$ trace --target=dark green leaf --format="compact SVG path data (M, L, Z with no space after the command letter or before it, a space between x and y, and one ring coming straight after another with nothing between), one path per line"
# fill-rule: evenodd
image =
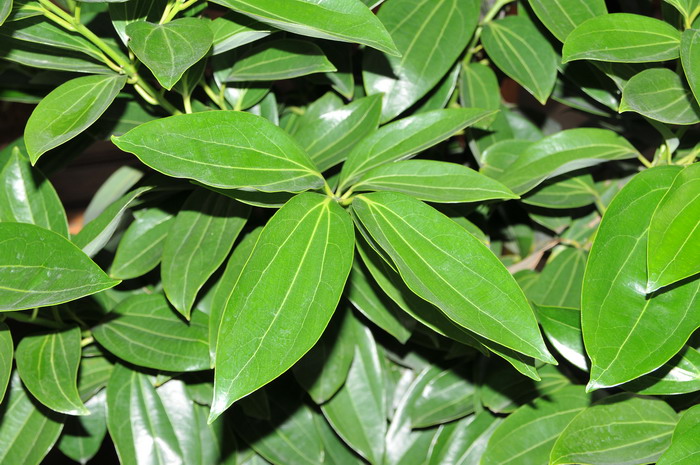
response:
M537 305L536 308L540 323L547 338L552 345L564 358L575 366L584 371L588 371L589 367L589 363L584 350L583 340L581 328L581 313L579 309L573 308L546 306Z
M197 432L197 428L205 428L205 426L198 423L198 417L194 403L187 392L185 383L179 379L173 379L155 389L177 438L182 454L183 464L203 465L203 449L214 449L211 443L202 444L201 437Z
M456 89L460 73L461 63L457 63L450 72L444 76L442 80L418 103L415 113L422 113L445 108L449 104Z
M86 357L85 354L81 360L78 375L78 389L81 399L84 403L94 396L98 392L106 386L112 372L114 365L106 358L101 356L93 357Z
M12 11L13 9L13 1L11 0L3 0L0 4L0 25L2 25L6 20Z
M12 372L12 364L14 353L14 347L12 338L9 327L4 323L0 323L0 405L4 397Z
M464 366L458 366L445 369L434 365L423 370L414 381L414 387L408 395L411 399L407 402L406 411L412 428L424 428L450 422L474 412L474 395L477 387L470 382Z
M588 254L585 250L576 248L565 248L558 253L552 256L541 273L536 284L532 287L530 297L536 304L545 306L574 308L579 309L581 305L581 287Z
M104 64L95 61L80 53L67 51L57 55L54 49L47 46L9 38L3 38L0 42L0 54L4 60L7 60L36 68L95 74L103 74L114 76L114 72Z
M113 203L129 192L144 176L144 170L128 166L123 166L116 170L100 187L90 201L83 216L85 224L90 222L97 217Z
M689 29L684 32L681 39L681 47L680 54L683 67L688 83L694 94L696 102L700 102L700 30L696 29Z
M606 5L604 0L576 0L572 1L558 0L529 0L530 5L537 16L552 34L563 43L568 35L579 25L585 21L595 16L602 15L607 13Z
M216 18L210 25L213 35L213 43L212 54L219 54L247 44L263 38L273 33L271 28L253 19L233 11L230 11L223 16Z
M501 100L500 90L497 78L492 69L485 65L478 63L471 63L462 67L460 87L460 95L462 106L468 108L482 108L488 110L497 110L500 108Z
M102 391L86 402L85 406L89 409L90 415L79 417L69 417L66 422L63 432L57 446L60 451L68 457L77 462L86 463L96 455L103 441L107 431L106 416L106 393Z
M486 448L489 438L501 423L501 419L492 415L488 411L484 410L475 415L467 417L457 422L446 425L436 438L433 446L428 464L435 465L453 464L457 465L478 464Z
M316 414L314 418L317 432L321 438L324 448L324 463L331 465L359 465L363 463L359 456L354 453L338 436L332 429L322 415Z
M128 44L128 36L125 30L128 24L138 21L148 21L154 23L159 21L167 4L167 0L130 0L128 1L115 3L111 1L108 6L110 17L115 30L124 44Z
M545 183L522 199L523 203L546 208L564 209L577 208L583 207L594 203L598 195L594 185L593 178L589 173L576 175L564 176L560 178L555 178L550 181Z
M624 389L638 393L650 395L669 395L682 394L699 391L700 389L700 352L692 347L686 346L668 362L655 371L623 385Z

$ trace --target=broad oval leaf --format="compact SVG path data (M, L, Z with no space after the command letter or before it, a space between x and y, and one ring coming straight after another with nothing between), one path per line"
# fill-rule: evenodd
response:
M688 338L700 325L700 280L691 281L669 290L647 295L647 240L652 214L670 187L681 168L673 165L646 170L636 175L617 195L608 208L599 227L588 261L582 289L582 327L586 350L591 360L591 376L589 389L613 386L629 381L659 368L681 349Z
M697 456L700 455L700 406L695 405L684 412L679 420L673 433L671 445L669 447L658 460L657 465L693 465L697 460Z
M297 362L318 340L328 323L338 303L352 263L354 243L354 233L351 220L345 211L331 198L307 193L296 196L277 212L265 227L234 288L220 326L216 352L215 391L210 418L215 418L234 402L273 380Z
M40 156L49 150L54 148L75 137L94 123L109 107L126 83L126 76L112 74L81 77L73 79L61 85L48 94L33 111L26 125L24 136L27 152L32 163L36 163Z
M14 347L12 338L9 327L4 323L0 323L0 403L2 403L12 372L12 363L14 356Z
M681 34L676 28L665 22L651 17L626 13L615 13L597 16L586 21L571 32L564 42L562 53L562 62L585 59L599 61L629 63L654 62L671 60L679 57L679 50Z
M649 118L669 124L690 125L700 122L700 107L683 78L673 71L665 68L653 68L641 72L630 79L623 89L619 112L633 111Z
M502 19L488 23L484 28L482 42L487 54L502 71L524 87L542 104L546 102L554 87L557 73L557 58L554 50L546 39L527 18L519 16L509 16Z
M277 0L218 0L215 2L280 29L306 36L352 43L357 42L391 54L399 54L391 37L382 24L370 10L359 0L287 0L281 3Z
M549 463L550 452L563 429L581 412L590 404L590 396L585 393L582 386L570 386L538 399L532 403L521 407L506 418L494 432L489 440L488 445L480 463L484 465L491 465L509 463L515 465L525 465L537 463Z
M188 197L173 223L164 242L161 269L161 275L164 291L168 299L179 312L188 319L197 294L209 278L219 267L229 253L237 236L245 224L250 213L250 207L214 192L204 189L197 189Z
M390 191L404 193L425 201L450 203L465 202L475 202L496 199L513 199L518 197L502 184L467 167L456 163L425 160L407 160L381 165L364 174L352 188L356 191Z
M700 29L689 29L684 32L681 39L681 48L680 53L683 69L689 85L693 92L696 102L700 102Z
M35 333L24 337L18 345L15 357L19 374L24 384L37 400L46 406L55 411L72 415L86 415L90 413L81 400L77 388L77 376L81 353L81 336L79 327L74 327L70 329L43 333Z
M239 111L209 111L159 119L139 126L120 137L111 139L120 149L135 154L143 163L160 172L173 177L194 179L206 185L227 189L259 190L265 192L296 192L322 187L323 179L307 155L295 141L281 129L262 117ZM250 139L249 134L256 134L256 138Z
M382 122L391 120L415 103L436 85L448 72L466 46L478 22L480 2L476 0L436 0L428 2L417 0L394 0L382 6L378 13L379 18L392 35L401 56L390 56L371 50L365 54L362 67L365 86L367 94L384 93L382 116Z
M93 333L96 340L110 352L129 363L158 370L178 372L183 371L195 371L209 368L208 337L208 324L207 315L202 312L195 311L189 324L182 320L169 305L162 294L144 294L130 297L118 304L114 310L107 314L103 322L94 328Z
M53 305L66 302L99 292L117 285L120 281L110 279L87 255L59 234L29 224L15 223L0 223L0 283L0 311L20 310Z
M203 58L212 46L213 36L208 19L198 18L180 18L164 24L155 24L144 21L136 21L126 25L125 32L129 39L128 45L141 62L148 67L161 85L169 91L181 79L186 70Z
M587 408L573 419L561 433L551 452L549 464L556 465L578 463L622 463L631 465L653 463L669 445L678 416L673 409L662 400L651 398L635 397L628 394L618 394L604 399Z
M570 33L579 25L588 19L607 13L607 8L604 0L529 0L530 5L537 16L552 34L563 43Z
M96 455L101 446L107 431L106 416L106 395L105 391L101 391L86 402L85 405L89 410L90 414L86 416L67 418L63 432L57 445L58 449L68 457L77 462L86 463Z
M529 356L548 362L554 361L546 349L531 309L516 282L494 255L480 242L460 226L432 208L413 198L397 193L373 193L357 196L353 203L353 209L366 229L395 263L405 282L416 294L434 304L454 322L488 339Z

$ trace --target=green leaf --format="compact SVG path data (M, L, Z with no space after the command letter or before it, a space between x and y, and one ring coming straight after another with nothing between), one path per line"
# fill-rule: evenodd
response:
M549 456L553 446L562 431L575 417L587 407L590 402L590 396L585 393L582 386L571 386L535 400L532 404L524 405L506 418L494 432L489 440L488 445L480 463L486 465L509 463L516 465L523 465L537 463L549 463Z
M691 90L681 76L671 70L663 68L653 68L641 72L630 79L624 87L619 112L633 111L649 118L669 124L691 125L700 122L700 106L693 96Z
M624 389L641 394L652 395L674 395L695 392L700 390L700 352L692 347L686 345L678 354L657 370L623 385Z
M32 395L43 404L55 411L72 415L86 415L90 413L81 400L77 388L77 376L81 353L81 333L79 327L72 327L71 329L44 333L35 333L24 337L19 343L15 357L19 374L23 382Z
M3 404L3 413L0 425L0 465L39 465L52 448L60 435L65 417L35 405L32 398L27 394L20 381L19 376L15 373L11 381L7 397Z
M562 62L585 59L599 61L626 63L639 63L664 61L678 58L681 34L676 28L665 22L652 17L626 13L614 13L597 16L586 21L571 32L564 42L562 53Z
M308 116L301 121L299 129L294 133L294 137L309 155L320 171L324 171L345 160L346 156L359 141L373 133L377 128L381 111L381 95L375 95L355 100L349 104L336 109Z
M131 23L138 21L148 21L152 23L158 22L167 4L167 0L130 0L123 2L111 2L108 4L109 14L116 32L123 43L127 44L129 39L126 30L126 26Z
M12 372L12 364L14 353L14 345L9 327L4 323L0 323L0 403L2 403Z
M555 255L553 254L531 290L530 299L539 305L557 307L565 307L579 309L581 305L581 290L586 262L588 254L585 250L577 248L565 248Z
M475 202L494 199L513 199L518 197L502 184L465 166L454 163L425 160L408 160L381 165L365 173L352 188L357 191L391 191L403 193L425 201L453 203L460 202Z
M213 39L212 54L214 55L226 52L233 49L261 39L269 35L273 32L271 28L253 19L239 13L233 11L229 11L224 15L213 20L210 25L213 35Z
M345 382L355 354L355 340L357 323L350 309L346 308L336 314L320 339L312 349L294 365L293 372L297 381L309 394L316 404L321 404L329 400L341 387Z
M554 348L568 361L578 368L584 371L588 371L589 367L589 363L584 351L583 338L581 328L581 313L579 309L573 308L537 305L536 308L540 323L547 338Z
M164 291L168 299L183 316L188 319L197 294L209 278L219 267L228 255L236 238L246 222L250 213L250 207L214 192L203 189L196 189L187 199L176 217L164 243L162 257L161 274Z
M180 318L169 305L162 294L144 294L130 297L118 304L114 310L107 314L103 322L94 328L93 333L96 340L110 352L128 362L140 366L166 371L195 371L209 368L208 339L208 319L206 314L197 311L193 313L191 322L187 323Z
M155 207L134 212L135 221L128 228L120 241L109 273L111 277L119 279L132 279L143 275L155 268L161 261L165 239L173 224L174 220L173 215L162 209Z
M695 405L684 412L679 420L673 433L671 445L669 447L658 460L657 465L691 465L696 461L697 457L700 453L700 425L700 406Z
M443 109L448 106L457 87L461 67L461 63L457 63L427 95L422 99L418 103L415 113L422 113L439 109Z
M164 406L148 376L121 365L116 365L107 387L107 425L110 436L114 443L120 463L164 465L180 465L184 464L180 447L172 425L169 420Z
M686 19L691 20L695 18L700 11L700 3L696 0L664 0L665 2L674 6Z
M3 59L36 68L95 74L103 74L114 76L114 72L105 65L87 57L82 53L66 51L57 56L54 49L47 46L9 38L3 38L0 42L0 53Z
M238 111L210 111L159 119L139 126L120 137L111 139L120 149L135 154L143 163L168 176L193 179L207 185L228 189L259 190L265 192L300 191L322 187L323 179L307 155L295 141L281 129L262 117ZM256 134L252 141L249 134Z
M77 462L86 463L96 455L101 446L107 431L106 416L106 391L102 391L86 402L85 406L89 409L90 414L86 416L76 417L69 417L66 422L63 432L57 445L58 449L66 456Z
M663 287L689 277L700 272L700 251L697 246L700 235L698 224L700 220L700 164L696 163L685 168L678 174L670 188L654 212L649 229L649 237L647 249L648 277L647 292L653 292Z
M210 449L215 449L211 443L202 444L201 430L197 431L200 427L206 429L206 425L198 424L198 414L195 410L196 406L186 389L186 385L181 379L173 379L156 388L156 392L162 403L165 412L173 429L182 453L182 459L184 464L203 464L203 448Z
M318 46L308 41L292 39L285 39L281 40L268 41L261 45L251 48L249 52L239 58L233 66L225 81L268 81L288 79L324 72L334 72L336 69Z
M557 57L553 48L547 40L528 19L520 16L511 16L488 23L484 28L482 36L482 43L487 54L502 71L524 87L529 92L542 104L546 102L554 87L557 73Z
M672 434L677 421L677 415L669 405L659 399L636 397L626 394L618 394L606 398L587 408L573 419L563 431L552 449L549 463L555 465L577 463L623 463L631 465L653 463L670 444Z
M34 165L41 155L75 137L92 125L105 111L111 104L126 82L126 76L112 75L87 76L73 79L59 86L46 96L33 111L27 123L24 134L27 151L31 161Z
M186 70L203 58L212 46L213 38L208 19L196 18L182 18L163 24L155 24L144 21L137 21L129 23L125 28L126 34L129 38L128 46L140 61L148 67L161 85L169 90L178 82Z
M357 181L363 174L372 169L383 164L406 159L449 138L457 132L493 114L495 112L474 108L437 110L423 113L402 119L386 125L357 143L353 149L348 155L346 163L342 167L339 184L341 190Z
M574 29L586 20L596 16L603 15L607 13L606 5L604 0L576 0L572 1L556 0L529 0L530 5L539 19L556 38L563 42Z
M110 279L95 263L74 245L58 234L29 224L15 223L0 223L0 266L0 311L20 310L59 304L99 292L117 285L119 281Z
M338 436L332 429L322 415L316 414L314 417L317 433L321 438L324 448L324 463L331 465L360 465L364 463Z
M700 102L700 30L696 29L688 29L682 33L680 54L684 72L690 87L695 97L695 102Z
M338 435L356 452L373 464L381 463L385 445L387 405L384 390L384 372L379 350L369 329L361 325L354 325L355 355L345 385L327 402L321 406L324 416Z
M522 199L523 203L546 208L561 209L580 208L594 203L597 197L597 191L595 190L593 177L589 173L577 174L573 173L567 176L556 177L550 181L545 183Z
M65 212L62 203L52 185L37 168L32 168L28 160L17 150L11 156L0 173L0 222L11 222L30 223L55 232L68 238L68 226Z
M505 172L495 178L507 186L514 192L519 195L529 191L547 179L572 171L592 166L607 161L633 158L638 155L637 150L623 137L610 130L591 128L578 128L559 132L549 136L529 146Z
M480 163L481 165L480 172L495 179L500 179L507 175L510 167L534 143L527 140L509 139L496 142L485 149L481 155Z
M477 387L469 381L469 377L464 366L458 366L445 369L437 366L429 366L418 375L410 392L406 408L406 414L410 418L411 428L426 428L456 420L474 412L474 395Z
M85 402L90 399L106 386L112 372L114 365L107 358L99 356L97 357L90 357L84 356L81 360L78 375L78 389L81 399Z
M321 3L311 0L288 0L282 3L277 0L219 0L215 2L282 30L306 36L352 43L356 42L392 54L399 53L390 36L382 24L360 0L325 0Z
M700 296L700 279L663 291L647 295L647 240L652 214L669 189L681 168L673 165L646 170L636 175L617 195L608 208L599 227L587 264L582 291L582 327L586 350L591 360L591 375L589 389L613 386L629 381L657 369L680 350L688 338L700 325L700 315L698 303ZM669 329L660 331L661 326Z
M500 109L501 101L500 87L496 75L492 69L484 64L476 63L470 63L467 65L462 65L462 69L460 81L460 97L461 105L466 108L480 108L495 111ZM489 121L484 121L482 127L488 127Z
M483 410L477 414L467 417L459 421L446 425L438 435L434 443L428 465L440 465L448 463L457 464L477 464L483 455L490 437L501 423L501 419L492 415L487 410Z
M219 331L217 347L215 378L215 394L210 418L215 418L232 403L271 381L291 367L316 343L327 325L338 303L352 263L354 243L354 233L351 220L338 204L328 197L308 193L296 196L274 215L265 227L232 292L232 298L225 310Z
M123 166L116 170L100 187L90 201L83 216L85 223L89 223L103 212L113 203L129 192L144 176L144 170L128 166Z
M547 362L554 361L545 348L533 314L520 288L500 262L484 245L458 225L432 208L415 199L396 193L375 193L357 196L353 203L353 210L373 237L394 261L406 284L421 297L434 304L454 322L486 338L519 352Z
M13 1L11 0L3 0L0 4L0 26L4 23L12 11L13 9Z
M363 77L367 94L384 93L384 99L382 111L382 121L386 122L394 118L410 107L437 85L440 81L453 67L455 62L467 45L476 27L479 17L480 2L476 0L439 0L428 2L417 0L394 0L382 6L377 15L392 36L402 56L391 56L372 50L365 52L363 63Z

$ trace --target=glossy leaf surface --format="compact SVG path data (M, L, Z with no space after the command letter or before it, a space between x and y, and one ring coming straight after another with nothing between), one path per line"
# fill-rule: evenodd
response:
M684 72L689 85L693 92L696 102L700 102L700 30L696 29L690 29L683 32L681 40L681 47L680 54Z
M536 308L540 323L547 338L554 347L564 358L575 366L584 371L588 371L589 365L584 348L581 327L581 313L579 309L562 307L538 305Z
M430 367L424 370L416 379L416 385L420 385L420 389L415 389L406 408L406 414L410 418L411 428L423 428L447 423L465 416L474 411L474 397L477 387L469 381L467 372L464 367L456 366L445 370L435 367Z
M673 433L671 444L657 462L658 465L691 465L697 458L700 453L700 421L700 407L695 405L684 412L680 418Z
M563 43L568 35L579 25L592 17L602 15L607 13L607 9L604 0L577 0L568 2L561 0L529 0L530 5L537 16L552 34Z
M255 41L263 38L271 34L272 28L251 18L232 11L224 15L213 20L210 25L213 35L213 39L212 54L219 54Z
M700 352L687 344L680 352L665 364L655 371L623 385L625 389L636 393L648 395L674 395L700 391Z

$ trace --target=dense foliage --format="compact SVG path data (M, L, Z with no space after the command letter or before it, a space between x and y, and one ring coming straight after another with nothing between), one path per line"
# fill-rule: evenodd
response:
M37 104L21 138L0 153L0 465L54 463L64 455L78 462L138 464L513 464L697 464L700 456L700 169L700 1L506 0L177 0L0 0L0 100ZM107 140L134 157L106 181L87 208L83 230L69 235L64 208L49 179L95 140ZM514 105L503 100L501 89L520 90Z

